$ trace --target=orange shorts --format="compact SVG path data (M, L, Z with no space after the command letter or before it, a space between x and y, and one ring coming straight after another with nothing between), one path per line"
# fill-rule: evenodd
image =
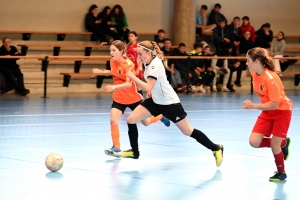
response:
M288 131L291 119L292 111L290 110L272 110L268 111L262 111L262 112L258 118L253 128L252 132L263 134L268 137L269 137L273 134L275 136L283 138L286 138L287 136Z

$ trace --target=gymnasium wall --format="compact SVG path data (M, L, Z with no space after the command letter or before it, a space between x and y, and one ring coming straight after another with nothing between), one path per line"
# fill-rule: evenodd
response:
M115 4L121 4L126 12L130 29L142 32L155 32L162 27L168 32L172 32L173 16L173 0L115 0L103 1L79 0L32 0L28 1L20 0L10 0L1 2L0 11L0 30L26 30L49 31L84 31L84 17L90 5L95 3L99 6L100 10L106 5L112 6ZM252 24L257 30L263 23L268 22L272 24L272 29L276 32L281 30L288 34L300 34L300 0L279 1L269 0L220 0L217 2L222 4L222 12L230 22L234 16L240 16L249 15ZM215 2L211 0L195 0L196 7L195 13L204 2L209 6L209 10L211 10Z

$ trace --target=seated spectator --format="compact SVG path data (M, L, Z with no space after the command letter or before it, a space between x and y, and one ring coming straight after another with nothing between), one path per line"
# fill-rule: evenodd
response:
M212 59L211 66L212 67L215 74L218 75L216 74L224 75L222 83L218 83L221 85L222 85L220 91L228 92L230 91L227 87L227 85L229 77L229 73L230 71L228 67L228 60L226 59L214 58L214 57L219 56L229 56L229 50L226 48L222 48L217 52ZM213 92L217 92L217 76L215 76L212 83L213 87L212 88Z
M26 89L24 85L24 82L23 75L18 64L16 62L17 59L0 59L0 71L5 77L6 81L8 81L13 86L17 93L21 95L21 96L25 96L30 93L30 90ZM15 46L11 46L11 42L10 38L6 37L2 39L3 44L0 48L0 55L3 56L19 56L20 54Z
M243 36L240 41L240 55L244 55L242 56L246 55L249 50L254 47L254 43L251 38L251 34L250 31L245 31L244 35Z
M272 26L268 23L264 23L258 31L256 31L256 37L255 44L257 47L266 48L270 48L273 38L273 31L269 28Z
M227 25L226 27L226 23L225 19L220 19L218 25L213 31L213 42L215 46L216 50L217 51L218 51L222 48L224 44L232 42L230 40L230 36L231 38Z
M240 27L242 32L241 35L244 35L246 31L250 31L252 43L253 42L254 44L256 36L255 35L255 30L253 26L251 24L250 26L250 21L248 20L250 20L248 16L244 16L242 19L243 23L242 21L242 26Z
M123 41L126 41L124 42L129 43L128 36L129 31L131 31L128 28L128 24L127 19L122 7L119 5L115 5L112 10L111 15L111 20L113 21L116 28L118 35L119 33L119 38L123 38Z
M102 19L101 21L98 17L98 6L94 4L89 8L89 12L86 14L85 21L85 26L88 31L93 33L101 42L101 44L108 44L108 41L106 37L106 32L102 25Z
M235 92L234 87L233 89L232 79L233 73L236 72L236 80L234 82L235 85L239 87L241 87L241 77L243 68L241 62L239 60L235 59L228 59L228 67L230 71L228 80L227 84L227 88L228 88L230 92ZM233 48L231 44L226 45L226 47L228 50L228 56L237 56L237 55L233 50Z
M202 32L208 32L213 30L216 26L216 24L207 25L207 9L208 9L207 5L202 5L199 12L196 13L196 34L202 35Z
M224 15L220 13L221 7L221 5L217 3L217 4L214 5L214 9L212 9L211 13L210 13L208 21L208 25L215 24L217 25L218 24L220 19L224 19L225 20L225 24L227 24L227 20L225 16Z
M98 15L98 19L102 21L100 24L101 27L105 30L106 34L114 38L112 39L114 40L118 40L120 39L118 35L117 31L114 25L114 23L111 19L111 15L110 17L111 12L111 8L109 6L105 6L102 11Z
M232 52L233 50L236 54L239 50L240 46L240 40L242 36L240 26L240 18L236 16L233 20L231 24L229 26L228 24L229 33L231 36L230 40L233 45L233 49Z
M163 48L162 46L161 50L165 56L172 56L174 54L174 50L171 47L172 43L171 45L171 40L167 38L165 38ZM171 76L172 76L174 75L171 75L175 73L174 68L174 64L172 67L172 59L165 59L165 61L167 64L168 68L166 68L166 72L167 78L170 84L172 83ZM179 76L180 81L177 82L183 83L181 82L180 73ZM178 81L173 81L176 82ZM175 78L174 76L173 78Z
M201 80L205 88L206 92L210 93L211 91L212 82L215 76L215 71L214 73L213 69L211 65L212 60L210 59L203 59L203 64L205 68L204 74L205 75L200 77L202 77ZM204 44L203 47L203 52L202 56L213 56L210 51L210 46L208 44Z
M162 48L164 44L165 36L165 31L163 29L159 29L157 33L157 36L154 37L154 41L157 43L160 48Z
M283 57L283 55L285 47L284 33L281 31L277 34L277 38L273 38L271 45L270 52L270 56L277 57ZM275 69L278 73L279 72L281 71L280 64L280 60L278 59L274 59Z

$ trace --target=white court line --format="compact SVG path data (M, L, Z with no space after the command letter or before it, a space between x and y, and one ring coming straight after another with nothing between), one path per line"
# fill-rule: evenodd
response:
M39 124L6 124L0 125L0 127L4 127L17 126L35 126L50 125L61 125L76 124L110 124L110 122L109 121L105 122L101 122L99 121L97 122L74 122L58 123L47 123L41 124L43 123Z

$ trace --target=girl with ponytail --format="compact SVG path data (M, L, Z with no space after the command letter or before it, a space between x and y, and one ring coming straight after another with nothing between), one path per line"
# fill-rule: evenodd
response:
M283 85L279 77L275 71L274 63L271 57L268 56L268 52L262 48L253 48L248 51L247 56L247 64L252 77L254 90L260 98L261 103L255 104L250 100L244 101L243 106L245 110L255 109L262 110L255 124L249 139L250 145L255 148L261 148L266 147L271 148L275 159L275 163L278 171L273 176L268 179L271 181L278 181L286 179L287 177L284 166L284 160L288 160L289 152L290 138L287 137L289 127L292 113L293 103L285 94Z
M145 68L144 75L146 82L142 81L138 78L130 71L125 74L146 92L147 92L147 99L142 102L127 118L127 124L132 125L148 117L153 116L163 115L172 121L180 129L182 133L195 139L201 144L212 151L216 161L216 165L220 166L223 160L223 146L212 142L203 132L192 127L189 123L186 117L187 115L182 106L179 98L167 80L163 59L164 60L163 54L158 46L155 42L143 41L138 44L137 51L140 59L143 63ZM133 148L127 151L118 152L119 157L134 157L137 153ZM131 144L138 145L137 139L137 133L135 140L130 139Z

